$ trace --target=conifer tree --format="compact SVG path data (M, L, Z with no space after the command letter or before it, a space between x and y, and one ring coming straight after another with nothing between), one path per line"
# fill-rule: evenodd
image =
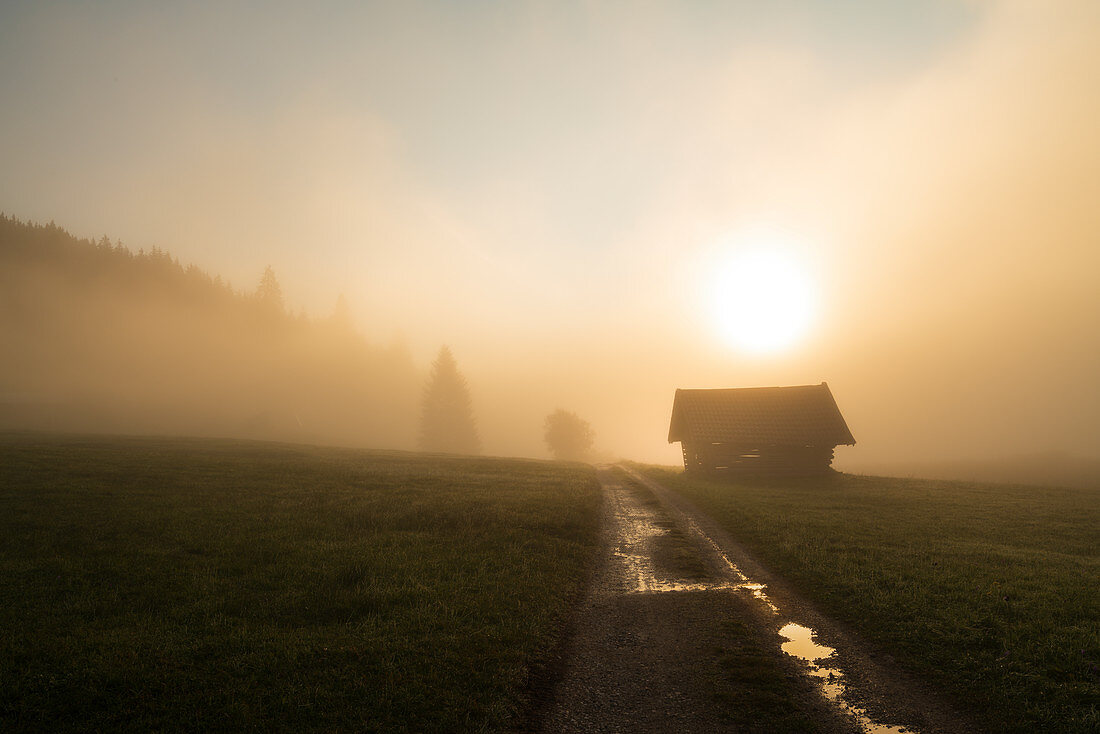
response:
M420 448L429 451L464 454L477 454L481 449L472 412L470 397L465 379L458 371L456 363L450 349L444 345L431 366L423 397L419 439Z
M264 271L257 292L256 297L263 307L273 312L282 313L284 309L283 297L281 287L272 268L268 265Z

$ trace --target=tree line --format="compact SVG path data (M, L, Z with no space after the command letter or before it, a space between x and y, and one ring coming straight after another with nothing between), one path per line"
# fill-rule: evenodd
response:
M352 328L343 299L335 298L332 314L317 319L288 309L273 269L263 270L252 288L239 290L194 265L185 266L160 248L135 252L115 241L79 239L54 224L38 225L0 215L0 337L6 348L0 367L0 427L124 433L184 433L393 448L412 448L422 376L403 345L374 345Z
M336 294L331 314L317 319L288 309L275 271L267 266L251 289L240 289L194 265L184 265L161 248L134 251L104 236L97 241L75 237L55 224L33 224L0 214L0 340L6 348L0 366L0 427L74 431L215 435L461 453L480 453L481 447L468 387L449 348L443 347L424 378L403 345L373 345L353 327L345 297ZM545 439L556 457L570 459L585 458L584 429L548 416Z

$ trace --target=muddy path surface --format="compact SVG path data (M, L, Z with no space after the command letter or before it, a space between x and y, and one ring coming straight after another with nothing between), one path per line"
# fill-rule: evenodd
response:
M603 493L601 555L564 649L555 682L524 729L545 732L699 732L703 731L937 733L978 731L974 726L882 661L849 633L817 613L780 580L771 576L721 529L680 496L627 467L598 467Z

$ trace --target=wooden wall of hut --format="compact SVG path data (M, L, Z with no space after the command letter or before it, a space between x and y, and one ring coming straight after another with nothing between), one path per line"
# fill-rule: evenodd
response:
M685 470L691 472L745 476L794 475L810 475L828 472L834 457L834 447L778 446L752 447L720 443L696 444L686 442L682 444Z

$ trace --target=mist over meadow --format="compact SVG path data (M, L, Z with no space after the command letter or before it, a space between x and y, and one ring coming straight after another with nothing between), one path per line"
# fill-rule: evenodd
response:
M482 453L547 457L543 420L560 408L590 423L598 454L674 464L679 451L665 441L674 389L828 383L858 443L837 453L840 469L963 476L981 466L1071 466L1086 476L1100 459L1100 252L1093 204L1100 192L1100 19L1095 3L940 3L833 7L804 1L765 6L493 4L463 10L430 2L394 7L334 3L318 14L283 5L259 15L246 8L48 5L11 6L0 17L0 90L12 103L0 121L0 210L6 212L0 419L5 427L224 435L414 449L426 379L441 347L448 345L467 384ZM799 277L734 303L744 254L780 252ZM57 223L84 244L23 221ZM269 266L281 298L259 294ZM801 308L794 332L782 317L793 303Z
M1100 535L1100 0L446 0L188 3L54 0L0 5L0 731L660 731L1097 733L1100 721Z
M195 266L184 267L168 253L157 249L134 252L105 238L97 242L77 239L55 225L30 225L5 217L0 220L0 327L6 352L0 367L0 427L97 433L202 435L406 448L412 448L423 375L402 345L373 345L353 329L343 300L334 296L332 313L318 318L291 312L284 302L277 276L269 269L258 275L256 287L241 291Z

